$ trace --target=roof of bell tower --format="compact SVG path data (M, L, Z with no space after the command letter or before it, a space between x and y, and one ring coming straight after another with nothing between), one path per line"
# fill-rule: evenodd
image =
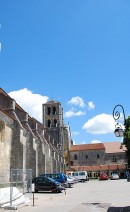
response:
M45 104L58 104L56 103L61 104L60 102L53 100L49 101Z

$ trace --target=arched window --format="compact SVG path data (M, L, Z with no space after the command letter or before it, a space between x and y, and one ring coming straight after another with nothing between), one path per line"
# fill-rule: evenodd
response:
M51 120L48 120L48 127L51 127Z
M54 119L54 127L57 127L57 121L58 120Z
M56 107L54 105L53 110L53 115L56 115Z
M92 172L88 173L88 177L92 178L90 177L92 177L92 173L90 173Z
M47 110L47 114L50 115L51 113L51 107L48 107Z
M77 155L74 155L74 160L77 160Z

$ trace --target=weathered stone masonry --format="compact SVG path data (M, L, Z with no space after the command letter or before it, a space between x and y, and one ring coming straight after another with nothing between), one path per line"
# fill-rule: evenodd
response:
M64 171L65 165L64 156L64 152L59 150L55 144L58 142L61 146L64 144L59 140L54 142L53 138L48 132L45 128L43 124L39 122L35 119L31 117L16 103L14 99L13 99L4 91L0 88L0 168L7 177L6 181L9 181L10 173L11 168L16 169L23 169L23 173L27 169L32 169L32 176L38 176L39 174L60 171ZM63 146L60 147L63 151Z

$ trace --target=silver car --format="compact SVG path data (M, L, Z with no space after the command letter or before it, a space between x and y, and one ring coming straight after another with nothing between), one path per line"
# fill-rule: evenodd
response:
M119 179L119 175L117 173L113 173L111 176L111 180L118 180Z

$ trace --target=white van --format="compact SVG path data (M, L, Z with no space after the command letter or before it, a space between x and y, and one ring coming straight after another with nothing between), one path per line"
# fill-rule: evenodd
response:
M68 175L73 177L73 176L77 178L78 180L78 181L82 182L89 181L89 180L88 176L87 171L76 171L74 172L69 172Z

